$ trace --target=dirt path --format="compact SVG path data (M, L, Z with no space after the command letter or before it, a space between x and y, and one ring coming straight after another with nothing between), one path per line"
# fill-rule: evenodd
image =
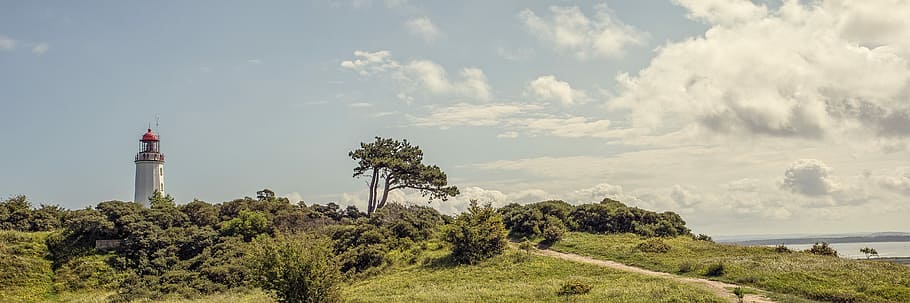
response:
M574 254L563 253L545 249L535 250L537 254L571 261L591 264L651 276L662 277L686 283L701 284L707 287L716 294L721 297L728 298L730 302L738 302L736 296L732 293L732 289L740 286L733 284L697 278L680 276L667 273L652 271L611 261L601 260ZM773 303L775 302L763 296L752 294L746 294L743 302L750 303Z

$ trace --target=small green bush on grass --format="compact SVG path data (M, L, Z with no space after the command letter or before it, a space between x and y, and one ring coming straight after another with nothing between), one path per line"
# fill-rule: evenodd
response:
M816 242L810 249L806 250L808 252L816 255L829 256L837 256L837 251L830 247L829 243L825 242L820 243Z
M339 265L332 251L331 240L307 235L299 234L297 235L278 235L274 238L261 238L252 243L251 251L248 257L251 271L256 274L255 281L261 287L275 292L279 302L284 303L316 303L341 302L339 283L340 279Z
M679 267L678 272L681 273L687 273L693 271L695 267L693 263L687 261L679 264Z
M670 245L666 244L661 238L650 238L638 244L637 248L639 251L653 253L666 253L671 249Z
M502 253L506 246L507 242L506 232L501 215L489 205L479 206L476 201L472 200L468 211L460 214L452 225L448 226L445 236L445 240L452 244L452 259L458 263L467 264L474 264Z
M571 296L588 294L592 290L593 286L582 280L577 278L573 278L564 282L561 286L557 293L558 296Z
M705 273L705 276L714 277L719 277L724 275L725 273L725 267L724 263L714 263L716 264L711 264L707 269Z

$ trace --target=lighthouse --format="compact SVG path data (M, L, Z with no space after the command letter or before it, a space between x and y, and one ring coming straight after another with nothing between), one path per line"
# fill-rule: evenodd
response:
M141 203L148 206L150 197L157 191L164 193L164 174L163 169L165 161L165 157L160 151L160 142L158 136L149 128L145 134L143 134L140 140L139 151L135 158L136 169L135 184L135 197L134 202Z

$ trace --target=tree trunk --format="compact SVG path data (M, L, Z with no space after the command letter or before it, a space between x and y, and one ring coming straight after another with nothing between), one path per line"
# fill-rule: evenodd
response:
M369 193L367 211L368 215L373 213L375 209L376 204L375 197L379 171L374 168L373 171L371 181L369 188Z
M381 208L385 206L388 196L389 191L390 193L390 179L391 178L387 177L385 179L382 198L377 208Z

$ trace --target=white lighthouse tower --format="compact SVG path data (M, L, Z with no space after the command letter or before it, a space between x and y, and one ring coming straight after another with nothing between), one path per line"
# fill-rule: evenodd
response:
M136 169L135 186L135 197L134 202L141 203L148 206L150 197L157 191L164 193L164 175L163 170L165 159L159 148L159 138L150 128L141 138L139 151L135 158Z

